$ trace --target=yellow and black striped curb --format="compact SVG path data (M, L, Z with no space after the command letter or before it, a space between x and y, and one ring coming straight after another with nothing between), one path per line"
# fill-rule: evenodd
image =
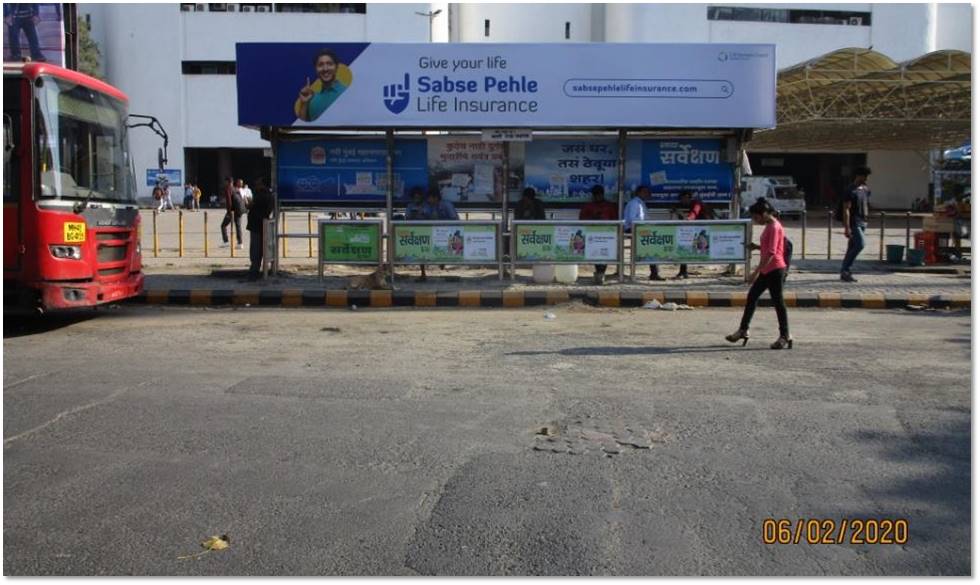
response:
M567 289L540 291L461 290L457 291L366 291L287 289L249 291L224 289L155 289L145 291L133 300L137 303L158 305L347 308L352 306L376 308L407 307L423 308L444 307L512 308L556 305L576 300L602 307L639 307L653 300L689 305L693 307L740 307L745 305L747 292L667 291L600 291ZM829 308L890 309L916 305L932 308L971 308L970 294L940 294L936 295L912 293L884 294L798 293L786 292L785 299L787 306L805 308ZM759 302L760 306L771 306L771 300L765 295Z

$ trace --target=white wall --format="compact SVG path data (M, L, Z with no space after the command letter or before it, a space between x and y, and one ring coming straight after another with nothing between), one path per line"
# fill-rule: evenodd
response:
M183 100L185 107L185 139L183 147L213 147L264 148L269 146L268 142L261 139L258 131L238 126L236 77L232 75L184 75Z
M874 4L872 8L872 33L870 42L874 50L885 54L897 62L905 61L932 51L935 44L935 25L936 15L935 4Z
M972 52L973 44L973 7L969 4L939 4L937 12L938 19L935 50L952 49Z
M906 151L870 151L867 156L867 162L872 171L868 182L872 192L872 205L879 209L907 209L915 198L928 196L929 174L928 154L924 152Z
M455 40L463 42L589 42L592 38L592 8L590 4L461 4L455 5L460 13L460 29ZM488 18L491 22L489 38L485 36L485 22ZM565 39L565 22L570 22L570 39Z

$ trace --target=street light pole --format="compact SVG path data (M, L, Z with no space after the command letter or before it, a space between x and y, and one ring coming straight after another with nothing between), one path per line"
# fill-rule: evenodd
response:
M429 22L429 43L433 42L432 41L432 25L434 18L442 12L442 9L438 9L438 10L426 12L414 12L418 15L427 17Z

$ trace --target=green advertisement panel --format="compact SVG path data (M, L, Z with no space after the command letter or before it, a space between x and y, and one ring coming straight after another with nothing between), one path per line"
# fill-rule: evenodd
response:
M737 224L715 224L699 222L679 222L675 224L638 224L634 226L635 238L633 253L637 264L688 262L693 263L740 262L745 260L745 225L741 223Z
M571 263L614 262L618 261L618 225L592 225L517 224L515 228L515 257L517 263L536 263L540 262Z
M321 222L319 226L321 262L342 264L349 263L379 264L381 260L381 252L379 244L381 224L376 222L366 223L337 223Z
M491 223L467 223L435 225L393 225L394 263L472 264L497 263L497 224Z

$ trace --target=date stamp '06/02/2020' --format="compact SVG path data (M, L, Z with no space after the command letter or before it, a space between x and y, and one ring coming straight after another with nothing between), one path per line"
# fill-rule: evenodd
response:
M909 537L909 523L907 519L797 519L793 520L785 518L780 519L766 518L762 524L762 540L764 544L850 544L854 545L871 544L907 544Z

